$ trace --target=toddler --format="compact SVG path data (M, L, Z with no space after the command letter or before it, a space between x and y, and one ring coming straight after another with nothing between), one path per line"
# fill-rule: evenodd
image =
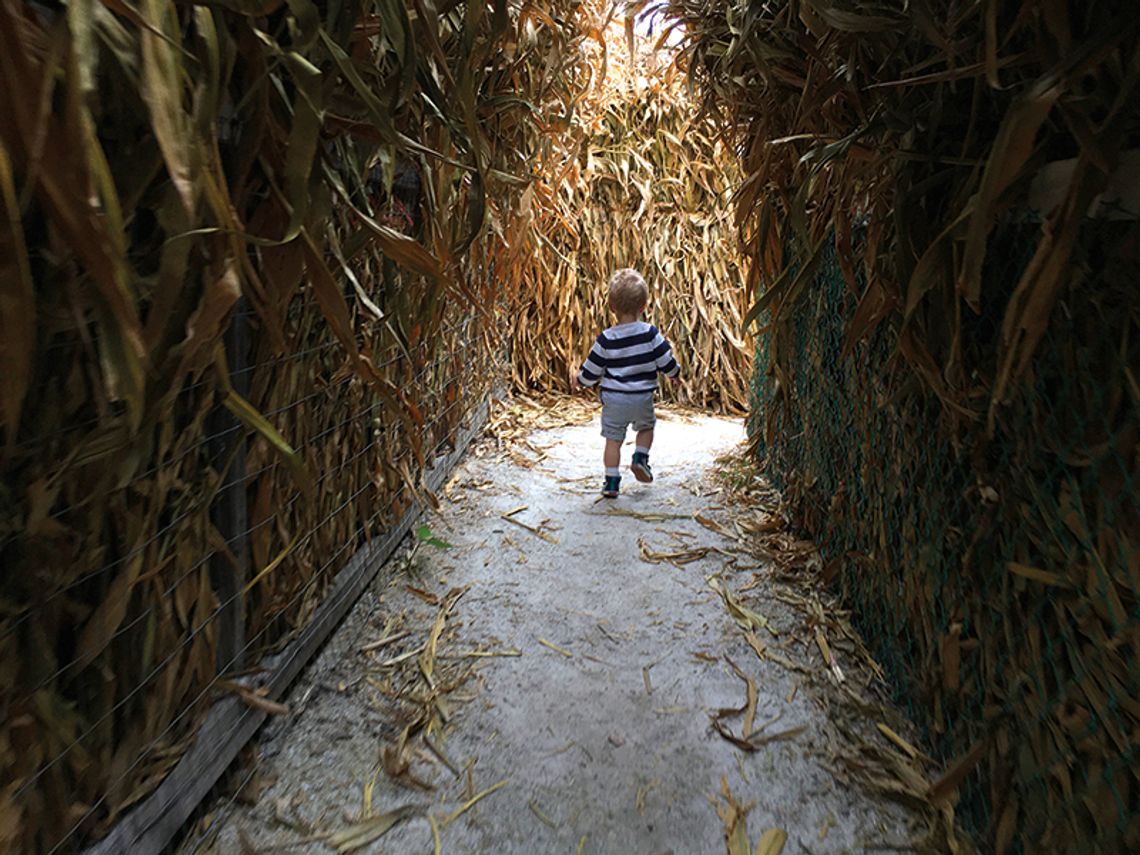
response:
M605 472L602 495L608 498L617 497L620 487L620 456L627 429L631 424L636 432L636 446L630 469L640 482L652 482L653 476L649 461L649 452L653 442L655 421L654 400L658 372L674 379L679 375L679 367L673 356L670 345L658 329L640 318L647 304L648 288L642 276L633 269L625 268L614 273L609 282L609 305L618 322L599 334L577 377L578 384L585 386L600 384L602 405L601 433L605 440L604 458Z

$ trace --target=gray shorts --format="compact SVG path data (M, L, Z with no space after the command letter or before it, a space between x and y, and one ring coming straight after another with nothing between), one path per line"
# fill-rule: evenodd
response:
M623 442L628 428L631 424L635 431L651 430L655 427L654 400L654 392L633 395L609 392L602 392L601 435L607 439Z

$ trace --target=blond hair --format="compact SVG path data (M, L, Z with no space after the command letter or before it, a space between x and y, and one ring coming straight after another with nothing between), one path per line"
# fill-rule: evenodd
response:
M636 314L646 307L648 299L648 287L644 279L637 271L630 268L625 268L615 272L609 282L609 301L613 310L623 315Z

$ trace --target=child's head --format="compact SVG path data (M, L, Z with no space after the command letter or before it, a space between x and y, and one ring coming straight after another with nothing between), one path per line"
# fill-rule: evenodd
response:
M614 273L609 282L609 304L611 309L620 316L626 317L639 315L646 306L648 298L648 287L643 277L636 271L630 268L625 268Z

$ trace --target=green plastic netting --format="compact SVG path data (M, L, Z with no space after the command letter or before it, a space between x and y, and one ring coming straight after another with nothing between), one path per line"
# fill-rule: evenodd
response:
M964 319L962 357L981 403L978 420L952 418L897 354L898 329L885 323L843 360L840 356L844 333L858 300L845 283L832 247L795 312L790 373L781 389L769 369L768 338L759 336L749 430L774 484L784 491L799 528L815 538L867 641L942 768L980 743L983 757L959 791L958 817L987 851L999 839L1022 851L1135 851L1140 845L1140 784L1137 779L1140 732L1140 504L1137 493L1140 446L1140 308L1135 224L1089 222L1081 239L1073 275L1056 306L1027 376L998 410L992 437L986 434L986 408L1006 305L1041 233L1036 224L1007 224L992 238L981 314Z

